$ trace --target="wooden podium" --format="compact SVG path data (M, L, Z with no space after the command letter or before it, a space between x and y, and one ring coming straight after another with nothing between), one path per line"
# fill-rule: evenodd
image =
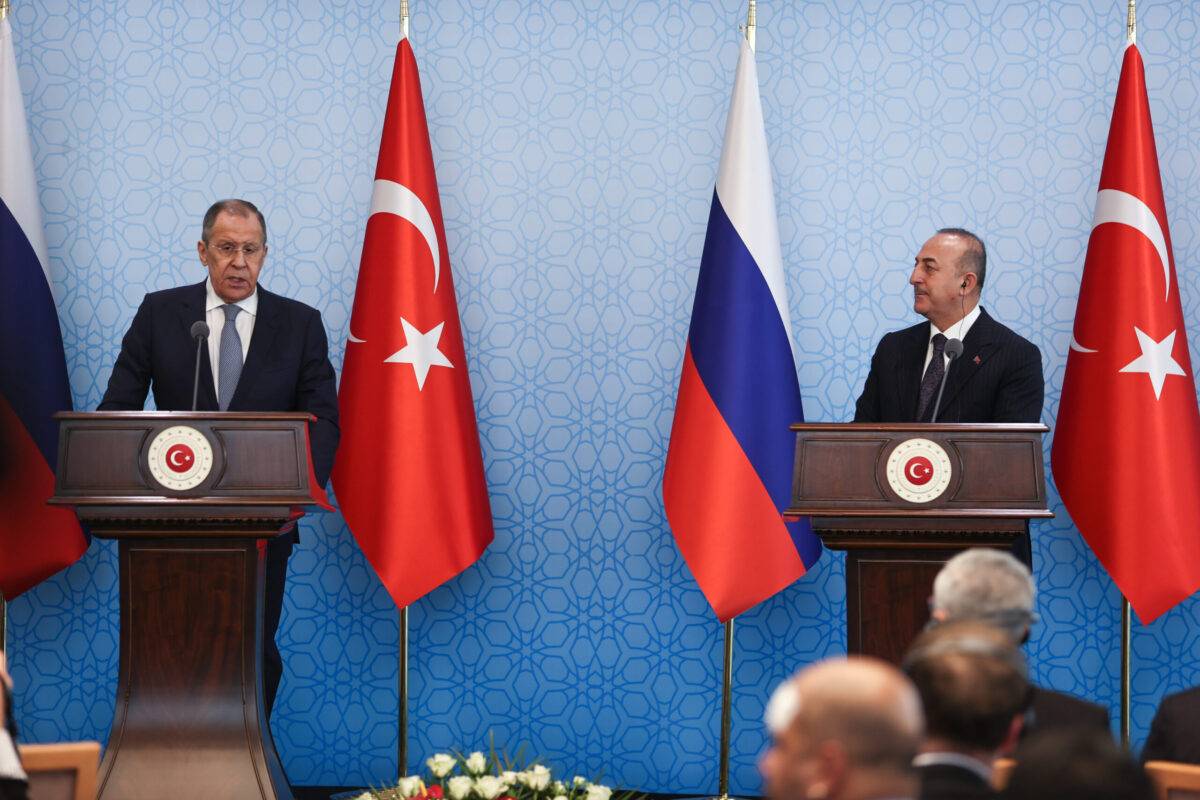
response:
M1028 519L1053 517L1046 504L1041 436L1049 430L1042 424L846 424L822 423L791 425L797 437L792 503L784 517L810 516L814 530L827 548L846 551L847 645L850 653L870 654L898 664L908 646L928 621L933 579L947 559L967 548L982 546L1006 549L1028 532Z
M56 491L51 503L72 507L95 536L119 540L120 584L120 663L114 722L98 778L98 798L129 800L157 798L292 798L275 749L263 703L261 676L265 540L293 528L305 505L316 503L308 448L307 413L264 413L109 412L60 414L60 439Z

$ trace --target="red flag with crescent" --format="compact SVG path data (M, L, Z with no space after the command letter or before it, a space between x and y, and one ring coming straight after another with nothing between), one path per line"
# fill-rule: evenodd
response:
M1132 43L1125 52L1088 246L1052 450L1052 465L1055 482L1074 523L1144 624L1149 623L1191 595L1200 585L1200 419L1165 206L1141 55Z
M493 527L472 395L417 65L410 43L403 37L397 48L339 393L342 438L332 477L338 503L352 533L398 607L404 608L473 564L493 538Z

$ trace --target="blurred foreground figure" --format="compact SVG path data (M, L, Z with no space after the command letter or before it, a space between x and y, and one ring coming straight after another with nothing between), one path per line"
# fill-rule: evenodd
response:
M902 664L920 695L926 722L926 738L914 763L920 778L919 797L923 800L947 800L997 797L991 786L993 760L1011 752L1018 739L1030 694L1024 658L1007 636L992 626L972 622L950 622L926 631L915 640Z
M916 781L911 765L924 733L920 700L912 684L895 667L874 659L853 657L820 662L803 670L777 689L767 708L766 722L774 741L760 763L770 800L865 800L915 797Z
M1092 730L1077 729L1072 731L1050 731L1032 737L1022 744L1016 755L1017 763L1002 796L1024 800L1154 800L1156 793L1149 777L1144 770L1129 754L1118 747L1110 735Z

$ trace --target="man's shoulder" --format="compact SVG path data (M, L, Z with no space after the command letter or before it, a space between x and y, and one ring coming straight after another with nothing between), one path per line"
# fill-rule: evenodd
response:
M1039 731L1050 728L1075 727L1080 725L1107 729L1109 722L1108 709L1102 706L1067 693L1041 687L1035 687L1033 697L1034 724Z
M1186 710L1200 714L1200 685L1165 696L1160 703L1160 709L1171 711Z
M145 302L157 307L167 306L203 298L205 293L205 283L201 283L179 286L147 293L145 297Z
M1040 354L1039 348L1032 342L1011 328L992 317L985 309L981 309L980 317L976 321L968 336L977 330L982 335L1001 345L1014 347L1019 349L1032 351Z
M909 327L884 333L879 342L879 347L883 348L924 341L928 345L929 327L929 321L923 321Z
M272 292L259 285L258 287L260 314L268 310L274 313L278 313L293 317L304 318L319 316L320 312L315 308L301 301Z

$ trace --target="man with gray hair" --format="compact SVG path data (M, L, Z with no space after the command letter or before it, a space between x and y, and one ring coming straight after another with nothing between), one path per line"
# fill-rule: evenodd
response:
M804 669L777 689L767 707L766 722L774 741L759 763L770 800L864 800L914 798L917 785L912 763L924 735L920 698L911 682L893 666L872 658L851 657L822 661Z
M971 621L984 623L1003 632L1015 646L1023 645L1028 639L1036 616L1034 612L1036 592L1032 577L1027 567L1007 552L977 547L961 553L949 560L935 578L930 602L932 622ZM1023 737L1035 731L1080 727L1111 732L1107 709L1061 692L1034 687L1031 707L1026 717Z

